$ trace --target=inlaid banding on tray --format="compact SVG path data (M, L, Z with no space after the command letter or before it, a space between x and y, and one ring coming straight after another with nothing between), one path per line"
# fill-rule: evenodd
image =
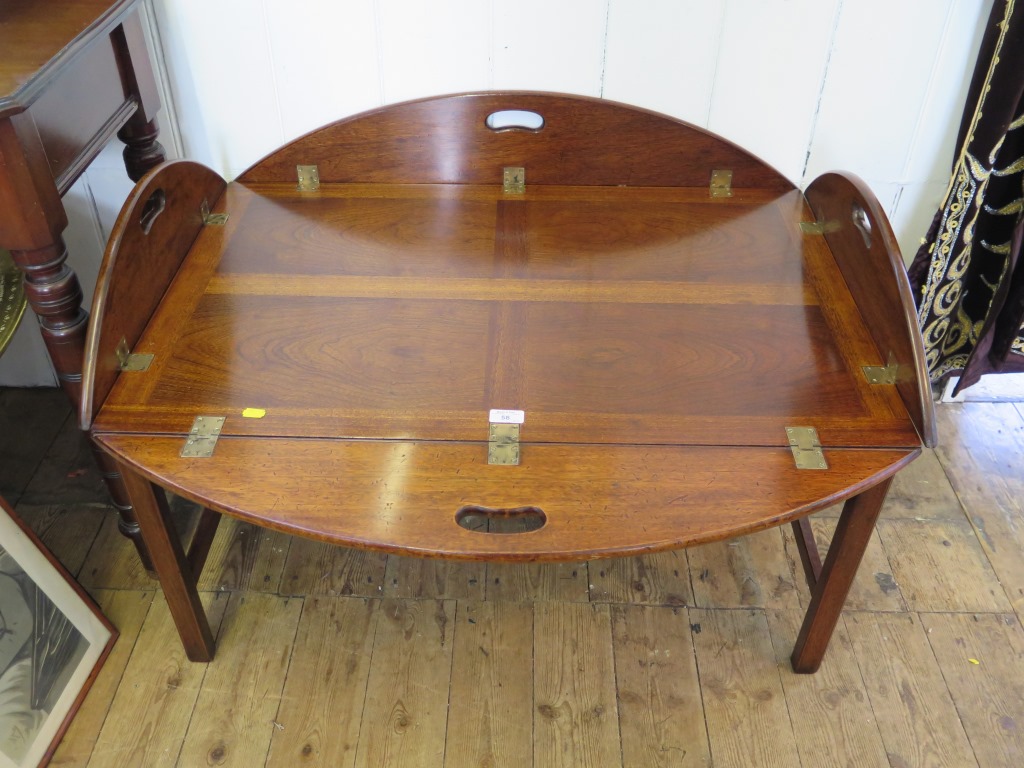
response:
M816 306L818 299L812 288L806 285L787 285L713 284L694 282L630 281L593 281L582 283L566 280L463 278L410 278L387 276L290 276L267 274L217 274L209 281L206 294L335 298L393 298L484 301L566 301L586 303L719 304Z

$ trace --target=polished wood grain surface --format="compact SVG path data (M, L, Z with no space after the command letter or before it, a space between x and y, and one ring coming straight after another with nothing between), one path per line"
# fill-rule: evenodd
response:
M859 370L879 357L848 293L836 287L839 274L821 245L797 227L807 215L798 193L756 193L722 201L686 190L552 188L512 200L493 187L327 186L309 195L281 185L251 190L233 184L218 209L230 214L227 227L204 227L166 304L178 309L149 329L132 350L156 354L150 372L120 377L96 424L99 431L185 432L197 414L228 415L224 434L485 441L489 408L518 408L528 413L522 439L530 443L572 442L786 446L785 426L813 424L826 445L915 447L920 443L893 388L870 386ZM169 170L143 187L165 189L170 206L185 192ZM154 237L130 225L125 254L147 253ZM261 420L239 418L246 406L267 409Z
M270 155L222 191L210 171L172 164L146 178L118 219L104 271L114 290L97 298L97 315L143 276L131 273L146 251L161 250L162 275L109 313L109 328L94 326L87 380L113 386L82 410L97 442L132 476L129 486L189 658L209 661L214 650L188 557L176 539L159 487L258 526L367 549L453 559L563 561L673 549L759 531L846 501L839 528L821 569L793 656L794 669L811 672L820 664L894 474L920 454L921 438L897 386L869 383L862 366L883 364L888 339L913 332L908 308L864 322L880 303L863 297L871 269L856 265L851 292L848 264L896 263L890 239L843 239L838 261L829 241L800 227L815 217L800 193L769 167L716 136L666 117L605 101L548 94L496 94L441 97L387 107L325 127ZM517 466L487 463L488 413L495 408L524 411ZM212 457L186 460L179 452L196 416L226 417ZM796 468L786 427L815 427L828 465L820 472ZM148 370L116 374L108 351L122 328L132 329L133 351L155 356ZM885 218L866 187L823 184L822 206L844 205ZM545 119L541 129L491 130L488 115L511 108L533 110ZM521 194L501 189L502 166L526 166L527 189ZM319 166L319 187L297 188L297 164ZM907 302L891 271L880 271L881 295ZM196 223L195 203L201 196L227 221ZM734 172L731 194L714 194L709 182L722 168ZM816 544L803 525L800 541L813 578Z
M224 182L218 175L194 163L177 160L162 169L158 181L147 180L135 188L106 251L95 290L94 332L90 334L85 352L85 380L78 418L83 429L89 429L93 417L108 394L121 369L117 350L123 339L128 350L135 350L140 337L163 295L167 285L177 272L203 225L201 208L204 201L215 200L223 193ZM121 250L132 254L123 264L115 263Z
M294 141L256 164L238 178L241 183L295 181L297 165L316 164L322 182L501 184L504 166L526 167L527 184L560 184L708 187L712 170L731 169L735 188L794 189L791 182L748 152L705 130L670 117L602 99L515 91L436 97L389 106L334 123ZM486 124L490 114L507 110L531 111L544 119L540 130L494 130Z
M882 209L863 181L849 174L829 173L818 178L807 188L807 199L819 222L827 225L824 236L883 358L881 365L894 364L897 368L895 386L905 404L924 443L934 448L938 441L935 413L925 359L922 337L918 329L911 289L895 236ZM903 323L887 322L886 315L896 311L903 315ZM878 280L880 274L888 279Z
M337 543L432 556L534 561L631 553L681 547L751 532L830 506L892 475L918 454L907 450L828 450L830 469L826 472L797 470L788 449L666 446L526 445L518 468L487 465L485 445L460 442L220 438L213 458L181 459L182 438L104 433L96 437L103 447L130 462L136 470L165 487L230 514L291 533L303 534ZM456 525L456 511L469 505L508 509L534 505L547 516L541 529L517 534L496 535L467 530Z

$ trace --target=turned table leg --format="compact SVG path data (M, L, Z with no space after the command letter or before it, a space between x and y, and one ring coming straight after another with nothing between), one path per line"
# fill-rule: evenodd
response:
M41 334L61 385L75 404L80 400L82 379L81 372L88 317L81 305L83 295L77 276L66 263L67 249L62 237L57 234L51 243L40 248L11 250L12 259L25 275L24 287L28 303L39 319Z
M77 276L66 263L67 249L62 237L58 236L52 245L37 249L11 251L12 258L25 275L25 291L29 304L39 319L41 334L61 385L75 408L81 400L82 368L88 317L81 305L82 292ZM152 573L153 567L142 540L137 522L119 473L106 455L94 448L94 453L119 516L119 530L134 543L144 567Z
M187 655L191 661L207 662L213 659L215 645L211 629L197 591L197 574L185 553L171 517L165 494L160 488L134 472L131 468L121 465L120 469L130 500L136 512L146 546L152 557L154 566L174 621Z
M124 161L129 178L136 182L147 172L161 163L166 159L165 149L158 141L159 128L155 118L161 106L158 86L150 62L148 49L139 14L133 12L113 34L112 38L120 52L122 60L129 63L126 67L126 87L135 96L138 107L118 133L119 139L126 145L123 154Z
M158 142L159 128L155 118L147 121L141 111L137 111L118 133L118 138L126 145L123 154L124 161L128 176L135 182L139 181L145 173L166 160L165 148Z
M891 477L846 501L819 577L813 586L811 601L791 658L793 669L799 673L813 673L818 669L836 625L859 565L865 552L891 482Z
M92 451L100 470L113 504L118 514L118 531L132 542L143 566L151 576L155 575L154 565L145 544L137 518L120 471L110 456L93 444Z

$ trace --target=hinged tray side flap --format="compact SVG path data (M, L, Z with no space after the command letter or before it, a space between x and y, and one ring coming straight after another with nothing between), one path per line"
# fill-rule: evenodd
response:
M894 384L924 444L933 448L937 442L934 409L925 362L924 349L911 290L899 247L883 209L867 185L854 175L845 173L828 173L820 176L807 187L805 196L818 222L828 222L822 233L860 311L864 322L878 349L880 364L893 363L896 371Z
M504 167L525 167L531 185L636 186L709 188L713 170L731 170L733 188L791 191L795 185L769 165L724 138L673 117L603 99L552 93L509 91L439 96L385 106L324 126L273 152L237 177L240 184L295 183L297 165L316 164L321 184L351 183L420 184L502 184ZM496 123L494 119L508 114L532 117L519 124Z
M227 183L212 170L191 161L173 161L158 166L139 181L122 208L111 234L97 280L85 353L79 421L83 431L88 429L124 367L122 362L127 352L135 352L135 346L159 303L205 223L202 211L205 202L207 209L217 206Z

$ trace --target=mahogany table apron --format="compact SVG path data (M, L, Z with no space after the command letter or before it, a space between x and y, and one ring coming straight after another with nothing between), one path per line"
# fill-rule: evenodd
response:
M61 384L77 408L80 401L83 358L87 324L78 277L67 263L67 250L62 234L68 222L61 198L115 133L125 142L124 159L129 176L135 181L165 158L155 119L160 103L139 15L140 0L82 0L46 4L31 0L6 0L0 13L0 249L7 249L24 275L28 303L39 319L43 339ZM115 465L103 452L95 452L120 515L120 530L134 540L145 565L150 568L135 518Z
M230 184L195 162L167 163L141 180L122 211L102 266L87 349L81 423L120 466L185 648L194 661L212 658L213 640L195 587L220 514L337 544L422 556L527 562L634 555L714 541L792 522L813 597L792 658L796 671L813 671L820 663L893 475L934 441L934 419L910 292L892 232L877 199L855 177L826 173L802 194L770 167L719 137L668 117L603 100L514 91L440 97L377 109L317 130L268 156ZM208 507L187 547L173 528L162 487ZM837 502L845 506L826 560L820 561L807 516Z

